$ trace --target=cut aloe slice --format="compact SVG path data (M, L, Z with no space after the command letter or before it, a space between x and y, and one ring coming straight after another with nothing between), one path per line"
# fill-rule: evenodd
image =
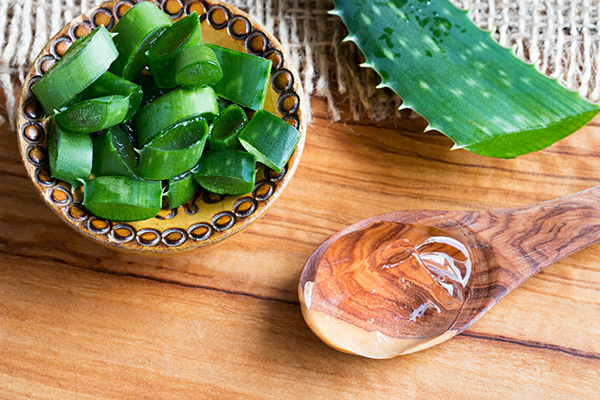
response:
M92 174L97 177L100 176L123 176L136 177L138 166L137 154L134 150L127 133L122 126L115 126L108 129L99 136L93 139L93 153Z
M125 120L130 108L130 100L133 93L128 96L113 95L84 101L76 103L63 111L55 115L57 122L66 129L82 133L90 133L108 128L117 125Z
M170 89L163 89L159 88L151 77L143 73L141 73L132 81L136 83L141 87L143 93L140 107L142 108L150 103L156 99L170 92Z
M199 184L194 178L193 173L190 171L186 173L169 180L167 190L165 194L168 204L169 209L174 209L184 204L190 200L199 188Z
M178 88L155 100L141 109L136 116L136 125L138 140L138 147L141 148L150 142L162 131L179 121L192 116L198 115L202 116L210 122L218 113L218 107L216 95L211 87L197 89L185 88Z
M52 177L70 183L73 187L80 186L85 180L89 179L92 166L92 138L87 134L82 134L64 129L56 123L55 118L51 118L48 123L48 145L49 165Z
M361 66L373 68L383 78L379 87L388 87L403 98L403 108L412 108L429 122L429 129L436 129L453 139L457 148L462 148L481 155L502 158L511 158L542 149L567 136L587 123L599 112L600 108L584 100L579 94L568 90L536 70L535 66L527 64L516 58L510 50L502 47L493 40L489 32L482 31L469 20L467 13L458 9L447 0L426 1L414 0L399 0L366 2L359 0L335 0L336 7L332 14L339 15L350 33L346 40L355 42L366 57L366 62Z
M223 75L222 69L216 56L213 50L206 46L199 45L185 48L176 56L174 64L175 78L176 83L183 86L192 87L199 87L210 86L215 84L222 79Z
M162 203L162 185L160 181L147 181L135 178L118 176L95 177L84 183L84 198L83 205L95 216L109 220L125 222L143 220L154 217L159 213Z
M157 180L170 179L189 171L197 165L202 155L208 134L208 125L205 119L200 116L195 116L177 123L160 134L140 151L140 160L138 172L139 176L145 179Z
M211 192L224 195L243 195L249 193L253 190L254 186L256 171L256 158L250 153L244 151L224 149L222 150L215 150L206 152L203 156L198 167L194 171L195 178L202 187Z
M128 80L130 80L137 76L147 64L147 61L145 53L151 45L172 23L169 17L163 12L151 1L142 1L128 10L121 18L112 30L113 34L116 34L113 39L115 45L119 52L119 55L112 65L111 70L116 74Z
M122 78L112 73L107 71L83 91L81 93L79 97L79 101L90 100L96 98L114 95L124 96L129 98L129 108L124 121L129 121L138 110L141 104L143 95L142 88L138 85L132 82Z
M301 136L297 130L286 122L265 110L259 110L253 116L246 126L239 135L239 139L243 147L248 151L255 155L257 160L277 172L281 172L283 168L293 153Z
M211 149L215 150L222 149L243 149L238 137L240 133L247 123L247 117L245 112L239 105L231 105L224 110L223 110L213 122L210 128L209 142Z
M213 50L218 60L222 70L223 77L213 87L217 95L245 107L255 110L262 109L266 96L272 64L270 60L212 44L206 44L206 46Z
M182 50L191 46L195 46L202 43L202 38L198 14L194 12L174 23L161 34L146 52L149 67L157 86L163 88L171 88L177 86L175 78L174 69L175 59Z
M32 89L43 108L47 116L53 115L54 110L61 110L83 90L93 82L108 69L111 64L117 57L118 53L108 31L102 25L84 37L74 42L60 59L33 85Z

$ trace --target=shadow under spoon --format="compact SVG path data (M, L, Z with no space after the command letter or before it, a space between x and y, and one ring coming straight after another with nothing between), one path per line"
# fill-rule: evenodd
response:
M313 254L307 262L300 277L299 294L303 315L310 328L327 344L339 350L372 358L389 358L422 350L445 341L465 330L502 298L533 275L563 258L600 240L600 186L573 195L525 207L474 211L431 211L417 210L393 212L365 219L338 232L326 240Z

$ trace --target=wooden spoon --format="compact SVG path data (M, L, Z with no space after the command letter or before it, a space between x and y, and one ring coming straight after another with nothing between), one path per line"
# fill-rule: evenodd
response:
M325 241L312 255L303 269L299 284L299 295L304 317L310 328L327 344L339 350L372 358L389 358L422 350L447 340L465 330L502 298L533 275L563 258L600 240L600 186L570 196L521 208L474 211L428 211L418 210L393 212L365 219L338 232Z

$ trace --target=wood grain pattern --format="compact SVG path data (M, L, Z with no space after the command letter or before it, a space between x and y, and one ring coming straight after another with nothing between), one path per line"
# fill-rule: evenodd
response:
M567 258L532 278L505 298L465 332L440 346L390 360L372 360L337 352L321 342L304 324L296 292L300 271L310 254L330 235L348 225L377 214L404 209L462 210L522 206L571 194L600 184L599 119L574 135L544 151L514 160L485 159L462 151L450 152L450 140L434 132L423 133L423 120L392 120L377 126L368 121L333 123L327 118L324 101L313 100L315 119L309 128L303 156L294 178L272 209L260 221L229 242L202 253L166 259L150 259L121 254L96 245L71 230L44 205L29 180L19 158L15 132L0 126L0 377L0 399L175 399L206 398L265 399L406 399L595 399L600 381L600 318L600 247L596 245Z

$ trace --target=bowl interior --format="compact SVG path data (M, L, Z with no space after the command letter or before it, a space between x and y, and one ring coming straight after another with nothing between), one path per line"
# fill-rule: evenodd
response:
M151 255L175 254L205 248L238 233L262 216L278 197L291 178L299 162L305 139L306 121L303 91L297 72L278 41L245 13L227 4L215 1L197 0L189 2L184 6L175 1L165 0L158 6L175 21L195 11L199 15L204 43L211 43L270 59L273 65L270 82L264 108L297 128L302 136L294 153L281 173L277 173L261 165L257 173L254 190L246 196L222 196L201 190L186 204L173 210L162 209L157 217L142 221L122 223L97 218L82 206L83 193L80 187L72 191L69 184L50 177L46 144L47 120L42 108L31 91L32 86L64 53L72 42L101 24L111 30L120 18L135 2L121 0L104 3L72 21L50 40L37 58L25 81L20 99L17 118L20 152L29 176L43 198L57 215L76 231L98 243L115 249Z

